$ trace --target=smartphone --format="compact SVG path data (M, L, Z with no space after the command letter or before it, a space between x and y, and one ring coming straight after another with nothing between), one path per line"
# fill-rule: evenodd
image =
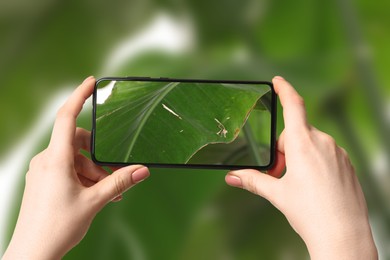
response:
M97 165L120 166L135 164L160 167L178 167L216 169L236 169L249 168L264 170L272 167L275 157L276 107L276 95L271 82L259 81L207 80L136 77L105 77L96 81L93 97L93 118L91 154L93 160Z

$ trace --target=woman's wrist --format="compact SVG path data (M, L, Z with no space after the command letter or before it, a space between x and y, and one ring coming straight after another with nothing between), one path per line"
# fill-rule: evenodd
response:
M56 253L48 247L51 247L43 244L34 242L30 243L24 240L25 241L11 241L2 259L2 260L13 259L38 259L42 260L47 259L61 259L62 255Z
M347 231L345 230L340 230L335 232L331 235L326 235L323 237L315 240L315 242L311 241L306 242L311 259L315 260L328 259L352 259L357 260L361 259L368 260L374 260L378 259L378 255L369 224L362 226L355 226L355 229Z

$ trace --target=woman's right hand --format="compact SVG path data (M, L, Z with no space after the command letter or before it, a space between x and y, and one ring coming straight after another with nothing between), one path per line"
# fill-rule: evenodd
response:
M275 77L273 81L275 90L279 97L283 110L285 128L280 137L277 144L277 157L275 166L266 174L253 170L241 170L229 172L225 179L229 185L243 188L268 200L285 215L291 225L304 241L307 246L312 259L377 259L377 251L373 239L368 219L368 212L364 196L353 167L345 150L337 146L333 138L308 124L303 99L287 81L280 77ZM280 178L285 169L286 173Z

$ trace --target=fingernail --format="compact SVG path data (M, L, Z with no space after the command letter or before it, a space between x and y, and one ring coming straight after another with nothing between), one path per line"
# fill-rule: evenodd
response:
M279 76L275 76L274 79L281 80L285 80L283 77Z
M94 76L90 76L86 78L83 82L83 83L93 78L94 78Z
M229 185L237 187L242 187L242 183L240 178L234 175L228 175L228 181L227 181Z
M147 167L143 167L138 169L132 174L132 179L133 183L138 183L146 179L150 175L149 171Z

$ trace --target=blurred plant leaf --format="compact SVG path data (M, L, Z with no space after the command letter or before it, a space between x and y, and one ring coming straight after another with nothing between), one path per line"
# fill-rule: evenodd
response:
M161 82L124 81L116 82L111 94L103 104L98 104L96 112L96 138L95 155L98 160L109 162L121 162L186 163L195 153L208 144L221 143L229 143L235 140L260 97L269 92L269 87L264 85L216 84L205 84L170 82Z
M21 133L27 131L39 111L56 89L75 82L90 74L102 76L101 66L110 51L122 40L142 28L161 7L175 16L187 12L193 17L196 30L195 49L189 54L174 56L169 53L157 53L151 50L131 59L117 71L114 75L133 75L230 79L267 79L278 74L287 77L305 98L311 123L335 136L337 141L345 144L353 157L357 154L353 141L348 141L349 130L342 124L326 122L323 112L314 113L313 109L323 98L336 89L352 68L356 70L350 50L356 50L347 40L342 21L346 17L337 7L342 1L223 1L145 1L141 0L105 2L91 1L67 1L58 2L38 0L31 5L24 1L3 1L0 28L2 33L0 71L2 78L1 113L2 127L0 131L1 153L9 153L9 145L16 142ZM299 237L295 236L284 218L271 207L265 207L255 215L248 210L257 209L258 205L247 203L249 196L234 190L231 197L219 189L224 186L224 172L169 169L152 169L153 178L127 192L124 201L110 205L98 215L84 240L67 255L64 259L191 259L186 256L201 259L254 259L308 259L294 252L306 250ZM361 57L367 57L366 51L372 52L374 68L385 94L381 98L388 98L390 82L388 67L390 54L388 29L390 25L388 13L389 1L348 1L358 9L360 28L370 46L364 48ZM346 115L352 122L365 157L371 167L382 142L378 134L376 120L387 121L373 114L366 103L367 95L353 83L348 95L348 102L342 103ZM124 251L133 249L123 237L111 230L116 214L124 217L127 225L120 228L133 230L146 254L146 258L130 257ZM199 216L208 205L213 211L222 211L208 222ZM365 171L360 160L356 160L356 170L368 178L374 178L373 169ZM386 207L373 200L369 204L379 209L378 214L384 214ZM375 232L384 252L389 240ZM376 224L383 233L389 234L387 226L388 221ZM376 182L386 186L387 169ZM12 3L19 5L15 14L5 8ZM90 118L88 113L82 126L89 129ZM379 191L381 186L366 186L370 191ZM371 90L371 86L357 76L357 80ZM245 52L247 59L232 59ZM283 127L280 109L278 126ZM218 251L220 247L229 249L230 253ZM20 203L15 203L14 213L18 211ZM280 252L273 258L269 251ZM240 195L244 197L235 203L234 199ZM41 2L51 3L44 9ZM40 15L30 15L37 11L42 11ZM219 194L220 201L212 200ZM41 147L48 145L46 138ZM384 260L389 254L382 252ZM195 225L190 228L192 217ZM360 77L366 73L356 73Z
M307 259L307 251L303 241L298 236L289 226L283 215L269 203L261 198L237 189L231 189L225 188L207 202L210 202L196 212L199 213L193 217L193 221L190 230L190 234L187 239L183 241L182 251L179 259L286 259ZM272 225L276 220L279 225ZM283 247L278 243L283 240ZM283 239L279 236L283 232ZM288 258L284 257L288 254Z

